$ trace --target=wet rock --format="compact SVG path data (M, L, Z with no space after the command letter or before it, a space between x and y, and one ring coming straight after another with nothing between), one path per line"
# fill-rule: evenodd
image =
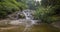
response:
M53 26L59 28L60 28L60 21L59 21L52 23Z
M8 15L8 18L12 20L17 19L25 18L25 16L22 12L18 11L19 12L16 12L10 15Z
M8 26L10 21L8 20L1 20L0 22L0 26Z
M24 14L21 14L17 16L22 19L23 18L25 18L25 15Z

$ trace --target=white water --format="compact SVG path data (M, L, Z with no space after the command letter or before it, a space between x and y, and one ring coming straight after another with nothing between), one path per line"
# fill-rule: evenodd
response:
M16 15L15 20L11 21L10 24L15 25L21 25L21 24L25 26L25 30L24 28L23 32L29 32L34 24L36 24L36 21L35 23L36 20L33 20L33 17L31 13L33 10L26 9L28 10L24 10L21 12L25 15L25 19L18 19L19 16L18 15L22 13L18 11L19 12L15 13L16 14L15 17ZM12 16L11 18L13 18ZM13 14L13 15L14 15L15 14Z
M35 23L33 19L33 16L31 14L31 10L28 9L26 10L23 11L24 16L25 14L26 20L30 20L31 21L27 21L25 28L23 32L29 32L32 27L33 23L34 25Z

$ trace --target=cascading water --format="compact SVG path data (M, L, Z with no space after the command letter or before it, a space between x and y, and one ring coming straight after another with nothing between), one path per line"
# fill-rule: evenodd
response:
M9 24L13 25L17 25L24 24L25 26L25 30L24 28L23 32L30 32L30 30L34 24L36 24L36 23L38 21L34 20L33 19L32 13L31 15L32 10L26 9L27 10L23 10L22 12L25 16L25 19L19 19L19 15L21 14L21 11L19 11L11 15L7 15L10 16L8 17L14 20L12 22L11 20ZM36 3L36 5L37 5L37 4ZM36 21L36 22L35 22L35 21Z
M29 32L33 24L35 24L34 19L33 21L33 16L31 14L31 10L27 9L28 10L24 10L23 12L24 16L25 14L26 20L30 20L31 21L27 21L25 28L23 32Z
M23 32L29 32L33 25L36 24L37 21L32 19L34 18L33 17L31 12L33 12L33 10L25 9L27 10L24 10L21 12L25 15L25 19L17 19L19 18L18 14L19 15L22 13L18 11L17 13L13 14L13 15L17 16L15 18L14 20L10 22L10 24L15 25L19 25L23 24L25 26L25 30L24 28ZM12 17L10 18L14 18L15 17ZM15 14L16 14L17 15L15 15ZM36 21L36 22L35 23L35 21Z

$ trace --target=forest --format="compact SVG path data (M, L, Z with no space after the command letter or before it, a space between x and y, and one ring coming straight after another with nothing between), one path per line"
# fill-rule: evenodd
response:
M8 26L9 28L11 26L15 27L14 30L12 29L9 30L7 29L7 30L2 30L2 31L0 31L0 32L3 32L6 31L6 32L22 32L23 31L23 32L60 32L60 0L0 0L0 22L2 22L2 24L0 23L0 26L2 26L0 28L2 27L2 28ZM39 20L39 21L37 21L37 24L35 26L33 22L34 20ZM18 22L18 19L19 21L22 21L22 22L24 25L21 26L19 25L20 24L20 22ZM8 15L13 15L10 19ZM29 30L29 27L31 28L31 25L33 26L32 29ZM25 26L28 27L23 31L24 28L25 28ZM13 23L13 25L10 25L10 23ZM18 28L14 26L15 25L19 27ZM16 19L13 18L14 16ZM16 23L14 21L17 21ZM12 20L11 18L13 18ZM21 20L19 20L20 18ZM6 23L4 21L6 21ZM6 24L7 22L8 24ZM27 25L26 23L28 23ZM5 26L5 24L7 25ZM27 26L30 25L30 26ZM24 21L26 21L24 22ZM9 23L9 22L11 22ZM32 22L30 23L30 22ZM17 24L18 23L18 25ZM16 13L15 12L16 12ZM15 13L15 14L14 13ZM31 15L30 15L31 14ZM33 20L33 21L32 21ZM12 21L13 21L13 22ZM33 23L33 24L32 23ZM55 27L56 26L56 27Z

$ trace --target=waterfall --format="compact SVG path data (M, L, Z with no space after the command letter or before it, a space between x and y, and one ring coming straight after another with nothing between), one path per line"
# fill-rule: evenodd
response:
M27 21L25 28L23 32L29 32L33 24L35 24L34 19L33 21L33 17L31 13L31 10L27 9L28 10L24 10L23 13L25 16L26 20L30 20L31 21Z
M24 25L25 29L24 28L23 32L29 32L34 24L36 24L37 21L36 20L32 20L34 19L32 15L32 11L34 13L33 11L35 10L25 9L27 10L22 10L24 11L20 12L19 11L14 14L11 15L16 16L15 19L13 18L15 17L9 16L14 19L15 20L10 21L10 23L8 24L15 25ZM23 19L17 19L20 17L17 15L21 15L19 14L23 13L24 16L25 14L25 18Z

